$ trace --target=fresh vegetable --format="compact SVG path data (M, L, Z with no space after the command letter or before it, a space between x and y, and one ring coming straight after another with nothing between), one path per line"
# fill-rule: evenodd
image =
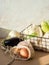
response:
M29 54L27 50L28 49L22 48L20 51L20 55L25 58L28 58L28 54Z
M40 26L36 25L33 25L32 28L28 28L26 31L25 29L23 33L27 35L23 37L26 39L37 36L42 37L43 35L42 31Z
M16 31L10 31L6 39L10 39L11 38L16 37L20 38L20 33Z
M49 25L47 21L43 21L41 24L41 28L44 33L48 32L49 30Z
M22 39L15 37L16 38L11 38L3 41L4 45L7 46L12 46L12 47L17 45L20 41L24 41Z

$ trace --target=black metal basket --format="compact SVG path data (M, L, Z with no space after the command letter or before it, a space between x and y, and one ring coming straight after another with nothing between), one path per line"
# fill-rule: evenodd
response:
M31 27L32 29L32 24L30 24L30 25L21 31L21 32L23 35L24 40L27 39L29 39L32 44L34 48L34 49L39 50L40 50L44 51L49 52L49 38L41 37L36 36L34 37L29 38L29 36L28 38L29 34L26 34L23 33L27 28L28 32L29 33L29 32L28 28Z

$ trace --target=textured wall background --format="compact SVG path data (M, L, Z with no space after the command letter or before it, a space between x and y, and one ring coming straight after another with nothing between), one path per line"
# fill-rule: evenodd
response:
M8 29L12 29L15 30L20 31L30 24L31 23L39 24L42 20L48 20L49 18L49 0L0 0L0 27Z

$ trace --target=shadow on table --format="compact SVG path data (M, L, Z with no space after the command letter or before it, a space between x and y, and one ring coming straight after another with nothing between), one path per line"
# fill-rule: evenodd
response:
M26 61L19 61L15 60L12 65L42 65L39 59L42 57L47 56L49 54L41 51L35 51L35 57L33 59Z
M36 58L39 58L49 55L49 53L47 52L39 51L35 51Z
M40 65L40 63L36 57L35 58L27 61L22 61L16 60L10 65ZM0 49L0 65L7 65L7 63L11 61L11 59L9 55L7 54L6 56L3 51L3 50Z
M16 60L10 65L41 65L40 61L39 60L40 58L45 56L49 55L48 53L43 52L39 51L35 51L35 57L33 59L26 61L20 61ZM7 63L11 61L11 59L9 55L7 54L6 56L3 51L3 50L0 49L0 65L7 65Z

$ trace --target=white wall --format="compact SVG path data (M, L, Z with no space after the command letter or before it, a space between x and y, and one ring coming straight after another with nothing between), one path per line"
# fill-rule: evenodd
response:
M0 0L0 27L4 28L11 29L15 30L20 31L30 24L30 23L41 24L39 23L43 20L48 20L49 18L49 0Z

